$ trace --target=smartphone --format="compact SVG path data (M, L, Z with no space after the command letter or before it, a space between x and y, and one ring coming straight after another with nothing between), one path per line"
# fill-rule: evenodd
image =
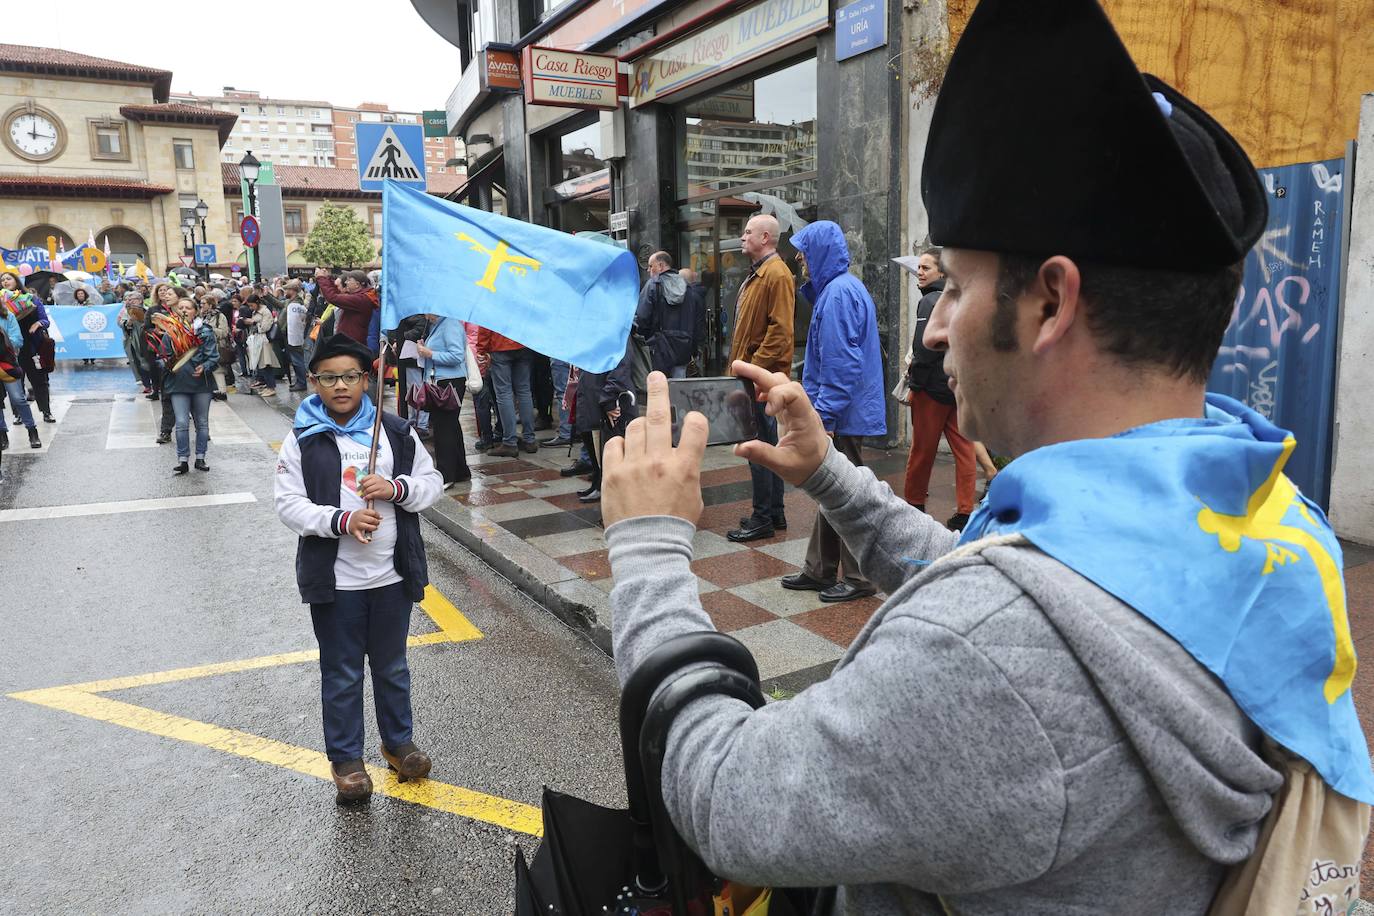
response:
M755 393L753 385L747 380L729 376L677 379L668 381L674 446L678 444L682 419L688 412L697 411L706 416L709 428L707 445L731 444L756 439L758 431L755 409Z

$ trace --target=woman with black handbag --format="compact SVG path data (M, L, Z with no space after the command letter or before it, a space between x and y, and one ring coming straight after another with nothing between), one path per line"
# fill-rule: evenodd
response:
M472 477L467 463L464 439L459 416L466 385L468 333L465 323L451 318L438 318L431 327L428 338L417 347L418 354L427 362L429 382L412 390L411 406L429 413L436 456L435 464L443 477L445 490Z

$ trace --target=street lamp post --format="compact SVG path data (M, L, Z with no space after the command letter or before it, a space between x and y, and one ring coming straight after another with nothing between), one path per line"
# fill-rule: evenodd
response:
M183 220L182 226L183 230L183 240L185 244L184 254L188 255L192 255L194 250L194 237L195 217L191 215L187 215Z
M252 154L249 149L240 163L241 175L248 185L248 197L249 215L256 217L256 198L255 187L259 173L260 163ZM250 281L256 282L258 278L257 245L250 247L248 258L249 265Z
M201 232L201 245L208 245L206 225L206 220L209 211L209 207L203 199L199 199L194 211L199 221ZM207 263L202 265L203 280L208 286L209 280L209 264Z

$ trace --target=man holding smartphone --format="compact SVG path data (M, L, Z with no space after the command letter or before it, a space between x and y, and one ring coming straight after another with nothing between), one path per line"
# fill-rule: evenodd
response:
M786 374L735 361L784 430L780 443L741 442L734 453L771 469L812 497L886 598L827 677L788 700L758 708L721 694L685 701L668 731L661 773L662 798L673 825L715 875L757 886L839 886L832 912L895 916L942 914L1296 912L1320 896L1336 913L1354 909L1374 778L1352 693L1355 665L1337 538L1320 510L1282 472L1300 441L1249 407L1205 389L1233 310L1245 260L1267 225L1267 191L1243 149L1212 117L1164 82L1139 71L1097 0L980 0L952 55L934 108L921 176L922 195L947 284L925 328L923 344L944 354L962 433L1011 458L958 536L839 453L808 393ZM706 421L689 413L673 449L663 376L650 374L647 413L606 449L602 507L612 572L613 654L622 682L668 639L711 628L691 566Z

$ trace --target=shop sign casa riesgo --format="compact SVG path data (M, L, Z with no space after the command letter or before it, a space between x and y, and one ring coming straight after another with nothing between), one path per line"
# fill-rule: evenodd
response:
M613 56L570 52L535 46L527 46L522 53L525 99L527 103L566 107L615 109L618 105L617 78L619 61Z
M746 61L762 56L799 39L826 29L829 25L827 0L765 0L654 51L635 61L631 81L631 106L636 107L663 97Z

